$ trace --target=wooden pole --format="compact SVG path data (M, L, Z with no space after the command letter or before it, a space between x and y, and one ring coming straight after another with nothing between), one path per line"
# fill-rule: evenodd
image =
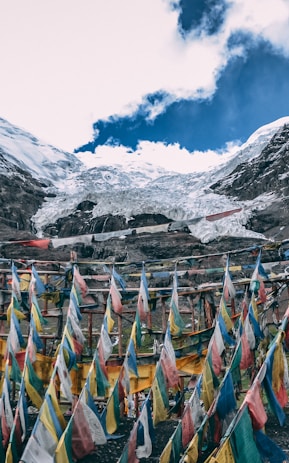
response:
M88 342L89 352L91 356L92 354L92 313L90 313L92 312L88 313Z
M163 297L161 297L162 314L162 330L163 334L165 334L167 326L166 313L166 307L165 298Z
M195 331L195 319L194 306L191 296L188 296L189 303L191 311L192 329L192 331Z

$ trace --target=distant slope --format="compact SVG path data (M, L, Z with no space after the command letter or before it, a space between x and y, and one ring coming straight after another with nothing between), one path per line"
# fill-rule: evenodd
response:
M7 121L0 118L0 147L6 159L24 170L28 171L32 176L48 183L53 183L65 179L68 173L77 170L83 164L72 154L64 152L50 145L45 144L31 134L11 124Z

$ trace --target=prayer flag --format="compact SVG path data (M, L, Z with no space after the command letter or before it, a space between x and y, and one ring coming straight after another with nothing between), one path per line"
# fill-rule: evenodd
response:
M73 285L78 288L83 298L87 295L88 291L88 288L86 283L84 279L80 273L77 265L74 265L73 268Z
M55 463L73 463L74 461L72 454L72 435L73 419L70 419L65 430L60 438L55 451Z
M220 302L219 308L219 312L223 319L225 323L227 332L231 331L233 328L233 323L228 312L227 306L223 296L222 295Z
M119 291L116 285L116 283L113 275L111 276L110 293L111 299L113 308L115 313L120 314L122 314L123 308L121 301L121 296Z
M265 358L266 372L262 384L265 390L268 401L271 409L277 418L281 426L283 426L285 422L286 418L285 414L283 410L282 405L278 400L276 394L278 391L278 384L281 385L277 376L281 373L277 371L278 366L274 368L274 355L277 345L276 340L275 340L267 353L266 360ZM274 371L274 377L272 376Z
M198 433L196 433L190 443L186 451L185 450L184 462L187 463L197 463L199 455L199 451L198 447L199 443L199 438Z
M142 445L138 445L136 451L137 458L147 458L151 455L152 449L152 442L150 434L149 424L148 409L145 403L142 409L138 421L138 427L142 426L143 439L143 443Z
M154 376L153 382L151 387L153 395L153 423L155 427L159 422L166 420L168 415L169 403L167 391L166 389L165 378L162 368L161 363L158 363L156 367L155 378Z
M183 448L187 448L186 447L193 437L195 431L194 420L193 422L192 403L188 401L185 406L181 421L182 425L182 444Z
M266 302L267 297L266 296L265 286L264 283L263 278L267 279L268 277L267 273L265 272L264 268L261 263L261 250L258 255L254 271L251 278L250 285L250 291L252 291L255 295L259 295L260 300L262 303Z
M217 453L213 459L214 460L209 460L210 462L215 463L235 463L234 455L233 454L229 439L227 438L222 442L220 447Z
M55 364L55 368L57 368L57 372L60 382L60 389L63 396L71 403L73 399L71 390L72 384L71 378L67 367L63 353L63 347L61 346L58 353Z
M127 358L127 362L129 370L133 375L137 377L139 376L138 372L137 363L137 359L135 350L134 343L132 339L130 339L127 351L128 356Z
M145 273L144 268L142 269L140 287L138 296L138 300L137 304L139 315L141 321L145 321L147 317L147 313L149 312L149 294L147 282Z
M170 438L160 457L160 463L164 463L177 462L181 459L180 458L182 450L182 425L180 420L173 434Z
M247 404L252 423L253 428L256 432L264 427L267 420L267 415L261 398L260 389L260 383L257 378L256 378L247 393L244 400L244 404Z
M284 463L288 461L288 457L282 449L264 433L261 430L255 433L256 444L263 461L267 461L271 463Z
M20 283L20 279L17 272L17 268L13 262L11 267L12 277L12 292L16 297L18 301L21 301L21 296Z
M176 271L174 272L172 293L170 307L170 311L168 319L169 320L170 328L172 335L177 336L181 335L185 327L185 324L179 312L178 301L177 278L177 273Z
M213 402L214 398L214 393L215 389L214 388L213 377L211 367L209 362L208 359L205 363L203 370L202 389L202 397L204 404L205 410L208 411Z
M38 296L41 296L46 290L45 286L43 282L39 276L33 264L32 267L32 274L31 283L34 278L36 291Z
M238 418L234 424L234 426L229 438L232 451L234 457L235 463L242 463L247 462L262 463L260 455L255 442L252 426L251 419L249 415L248 408L244 407L238 416Z
M109 434L113 434L117 429L119 425L120 420L119 397L119 379L117 379L114 385L114 386L113 390L108 400L105 411L106 411L106 429Z
M229 257L227 257L226 267L225 272L223 284L223 295L226 302L228 302L230 298L232 299L235 297L236 293L231 277L229 269Z
M20 460L20 463L28 463L26 462L33 463L54 463L54 458L41 444L37 439L35 435L31 435ZM64 463L64 461L60 462Z
M26 364L24 368L24 379L26 391L34 405L35 405L39 410L41 406L43 401L43 383L41 379L37 375L30 361L29 356L27 356L26 360Z
M111 296L112 295L108 294L106 306L106 310L104 318L104 323L106 324L107 330L109 334L112 332L114 324L114 321L111 315Z
M220 419L224 420L226 416L237 408L237 404L235 396L234 387L232 377L230 370L227 370L226 374L221 384L218 396L216 400L216 410Z
M136 312L135 319L132 327L131 334L131 339L132 339L134 343L135 349L138 347L141 347L142 343L142 336L140 319L138 313L139 312Z

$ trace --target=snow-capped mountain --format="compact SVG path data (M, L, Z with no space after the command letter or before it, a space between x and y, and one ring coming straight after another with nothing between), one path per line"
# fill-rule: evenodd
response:
M9 161L25 171L28 171L35 178L48 184L52 183L65 179L68 174L79 168L81 164L74 155L62 151L50 145L44 143L29 133L11 124L7 121L0 118L0 149L3 153L6 160Z
M287 166L282 161L289 145L283 131L288 134L289 117L278 120L259 129L240 148L221 154L190 153L184 152L181 159L179 147L167 147L158 159L155 144L142 145L135 153L123 147L102 147L94 153L66 153L41 142L28 133L0 119L0 176L7 177L26 172L23 185L31 182L31 190L36 181L42 186L44 200L36 204L30 218L32 232L39 237L50 237L54 239L74 235L104 232L141 225L149 225L174 221L190 221L201 218L187 225L192 236L205 243L221 237L229 236L237 238L270 239L270 231L266 232L253 221L257 211L263 211L280 200L278 187L266 189L266 185L277 169L280 180L286 178ZM254 193L254 183L250 184L250 195L239 195L234 185L238 177L238 189L248 189L242 179L248 181L246 166L257 166L260 158L264 168L271 163L273 169L258 173L259 184L263 177L263 189ZM206 216L238 208L242 211L216 221L205 220ZM275 223L274 233L284 230L284 223ZM5 224L9 226L9 212L6 207L4 216ZM274 156L274 167L270 158L270 148ZM4 200L6 190L2 188L2 205ZM178 156L178 163L170 162ZM208 164L203 163L207 155ZM13 211L13 203L8 209ZM28 231L24 224L22 229Z

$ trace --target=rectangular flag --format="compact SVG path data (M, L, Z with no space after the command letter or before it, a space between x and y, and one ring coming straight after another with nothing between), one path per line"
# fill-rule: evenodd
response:
M157 363L156 369L155 376L151 387L153 395L153 421L154 427L160 422L166 420L168 415L169 403L168 394L166 388L165 377L162 368L161 363Z

